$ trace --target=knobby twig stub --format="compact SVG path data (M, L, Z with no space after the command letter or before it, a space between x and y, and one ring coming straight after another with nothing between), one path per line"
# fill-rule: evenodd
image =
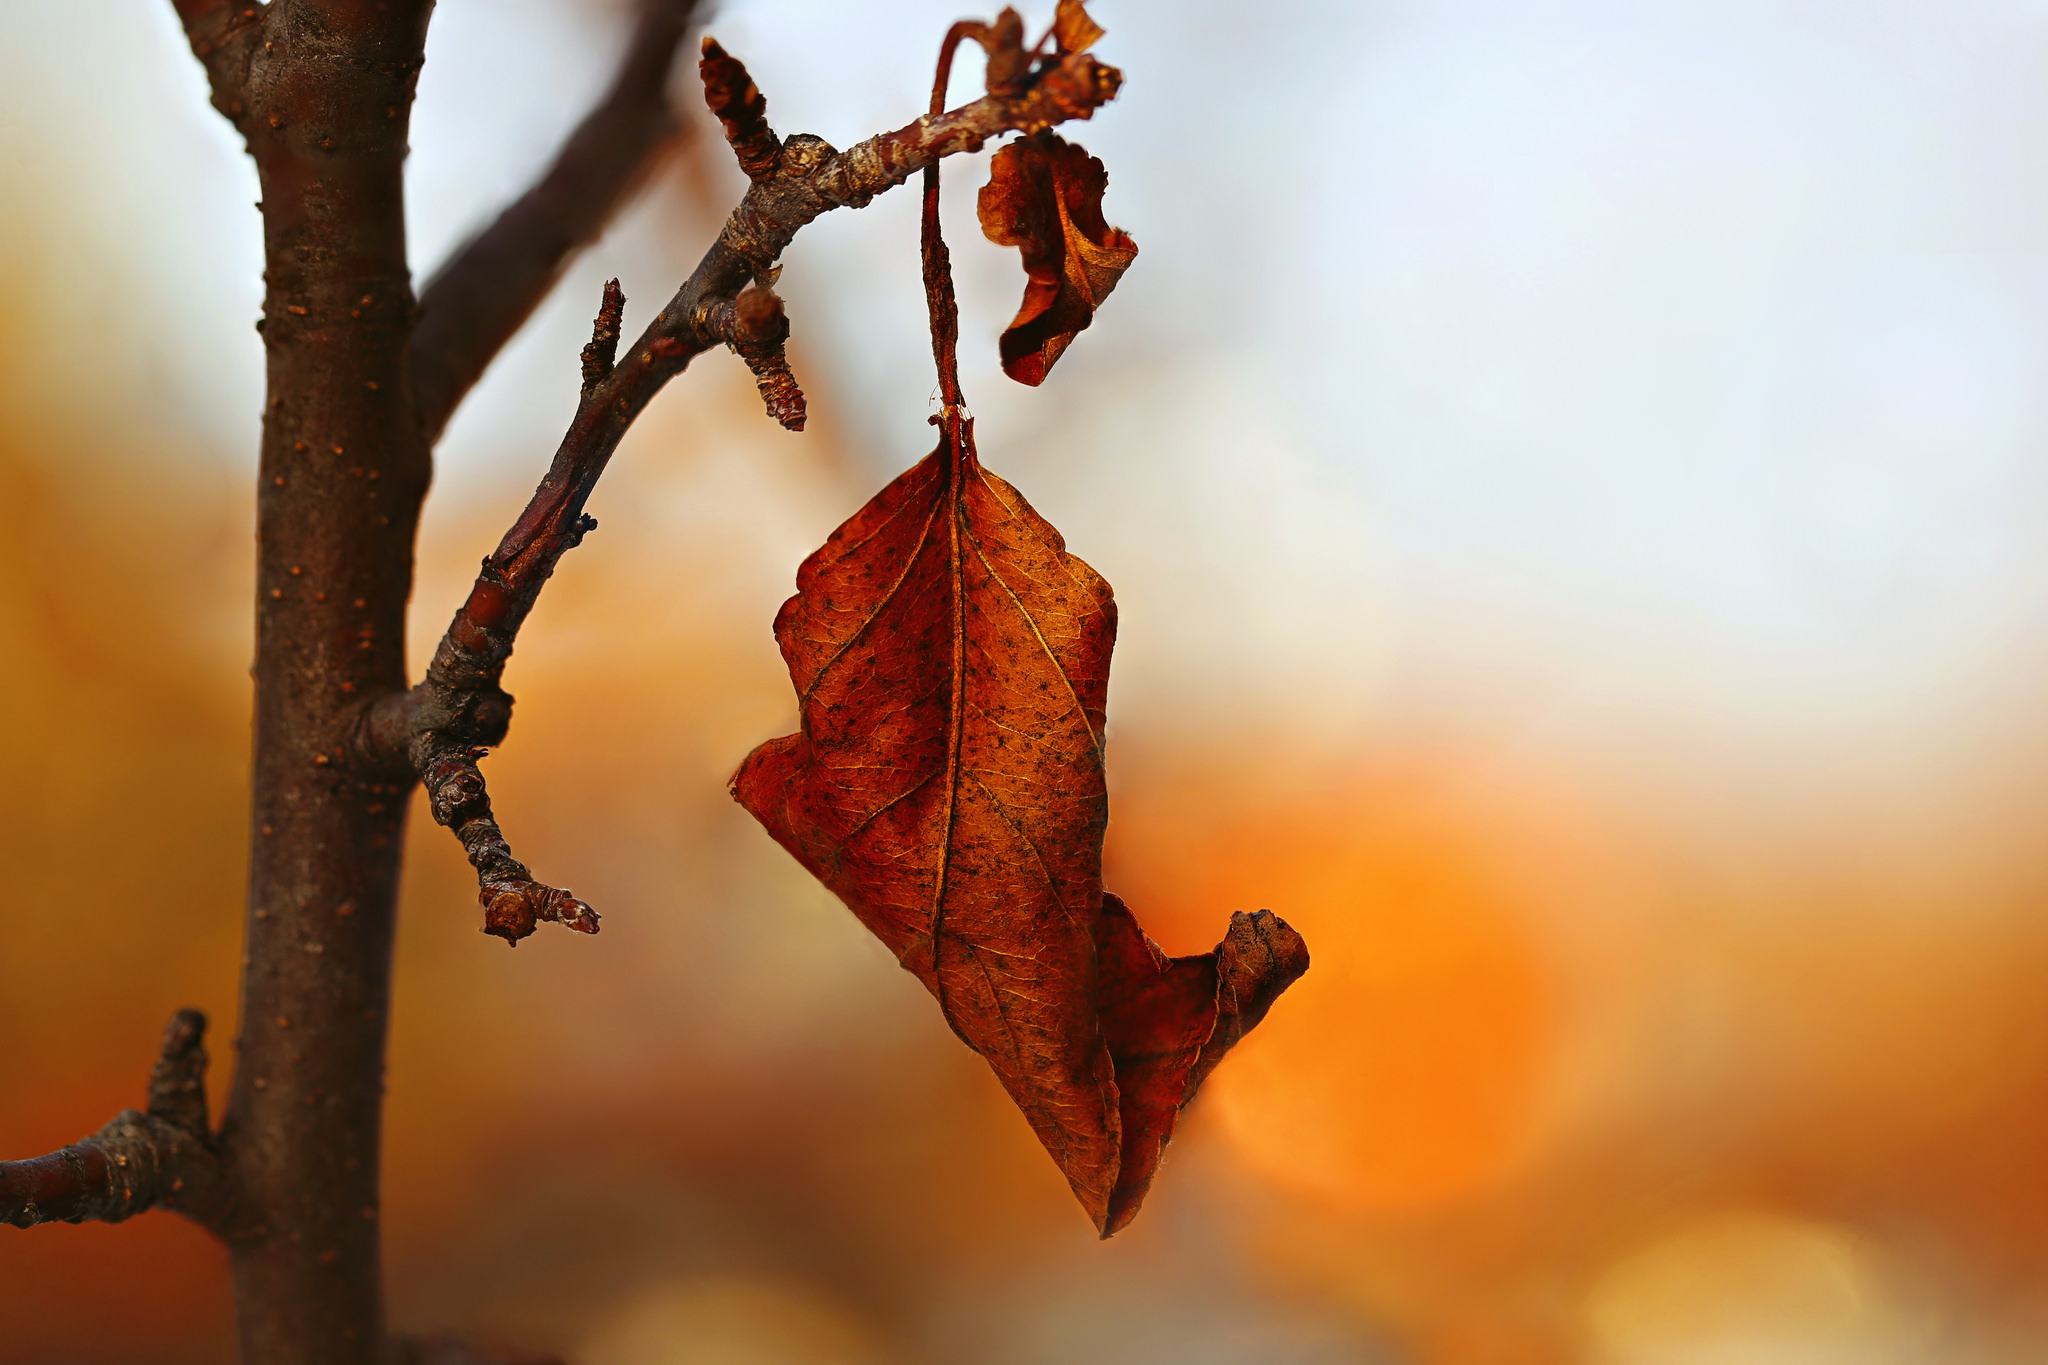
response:
M25 1228L44 1222L119 1221L155 1207L172 1207L216 1228L224 1213L219 1151L209 1124L204 1080L208 1057L202 1043L207 1020L196 1010L183 1010L167 1026L160 1056L151 1072L146 1109L123 1111L93 1135L50 1155L0 1165L0 1220Z

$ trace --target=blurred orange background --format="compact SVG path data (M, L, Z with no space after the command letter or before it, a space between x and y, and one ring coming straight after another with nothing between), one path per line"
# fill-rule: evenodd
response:
M1007 385L991 344L1018 293L1014 258L977 242L974 157L947 172L971 400L985 453L1120 591L1108 879L1171 952L1209 948L1232 910L1271 906L1305 933L1315 965L1203 1092L1137 1224L1100 1245L1021 1119L909 978L725 796L737 760L794 718L768 625L802 555L930 441L911 195L808 228L784 274L814 425L799 438L772 427L737 361L708 355L637 426L592 505L602 527L557 574L509 670L519 715L487 772L521 857L605 912L597 939L544 932L513 954L485 938L456 843L416 817L397 962L384 1219L393 1323L564 1351L587 1365L1225 1365L2011 1364L2048 1358L2048 844L2048 654L2048 405L2048 11L2011 1L1687 5L1448 0L1234 7L1097 0L1127 94L1075 136L1110 165L1108 212L1145 254L1043 390ZM247 750L251 497L261 375L256 187L160 0L85 0L0 14L0 492L15 512L0 548L1 1149L48 1151L137 1102L163 1020L187 1003L214 1017L216 1100L232 1062ZM422 537L414 653L432 639L553 450L599 280L622 276L637 327L704 248L741 182L701 119L683 151L500 360L450 430ZM415 253L423 273L521 185L602 81L626 11L594 0L441 0L414 130ZM213 1362L232 1352L226 1257L177 1218L0 1235L0 1360ZM848 142L911 116L952 6L732 0L713 28L755 71L778 127Z

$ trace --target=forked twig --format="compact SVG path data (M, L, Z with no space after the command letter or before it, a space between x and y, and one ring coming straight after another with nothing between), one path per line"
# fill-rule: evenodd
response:
M1011 71L997 91L949 112L931 114L841 152L810 134L777 139L765 120L765 103L741 64L708 39L702 69L708 98L751 179L750 187L691 276L620 358L613 351L621 305L615 282L608 286L584 360L582 398L547 475L483 568L436 650L425 680L406 692L381 699L366 709L363 744L372 753L412 771L426 784L436 819L456 831L478 873L486 931L515 943L544 920L595 933L597 913L570 893L537 881L513 856L494 816L477 757L505 737L512 702L499 684L520 628L561 557L596 526L584 507L626 430L664 385L707 348L728 344L754 369L771 413L792 429L803 424L803 400L781 351L789 329L781 301L771 291L779 257L801 228L831 209L860 206L949 154L977 150L993 137L1088 117L1116 94L1121 74L1082 52L1047 58L1019 77Z

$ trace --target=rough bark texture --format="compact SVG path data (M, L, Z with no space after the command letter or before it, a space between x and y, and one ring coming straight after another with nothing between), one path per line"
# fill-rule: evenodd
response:
M232 1155L239 1215L220 1229L231 1247L244 1360L371 1365L384 1352L378 1217L382 1084L396 893L409 781L386 781L343 762L361 697L405 686L404 625L418 512L430 477L429 450L406 402L406 359L414 303L406 250L402 177L409 115L431 3L289 3L269 7L239 122L263 184L268 392L260 462L251 865L239 1053L220 1140Z

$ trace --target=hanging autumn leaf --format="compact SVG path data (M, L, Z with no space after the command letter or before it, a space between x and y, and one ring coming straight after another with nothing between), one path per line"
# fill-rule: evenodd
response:
M1218 953L1167 960L1120 902L1101 891L1101 845L1107 817L1102 725L1116 610L1109 588L1009 484L979 466L967 421L954 419L933 454L884 489L806 561L774 627L799 697L802 730L759 747L734 776L734 795L784 847L833 890L932 992L955 1031L987 1059L1105 1236L1136 1212L1179 1111L1211 1066L1307 964L1299 938L1273 915L1238 916Z
M801 731L759 746L734 774L733 795L925 983L955 1031L988 1061L1105 1237L1135 1216L1180 1112L1218 1061L1308 964L1300 936L1268 911L1236 915L1216 952L1169 960L1100 882L1107 813L1103 717L1116 615L1111 590L1010 485L980 467L957 376L957 309L940 223L938 166L926 167L922 229L924 277L942 405L938 448L872 499L805 561L774 628L799 698ZM1100 223L1101 167L1078 149L1040 133L990 185L1017 185L1010 222L1041 242L1050 212L1071 236L1077 213L1090 253L1114 238L1126 264L1136 249ZM1020 27L1008 10L997 26L956 24L941 52L930 107L940 109L955 44L975 36L996 55ZM1023 358L1035 384L1110 285L1084 269L1085 315ZM1062 3L1056 35L1063 47L1099 36L1077 3ZM1070 286L1056 282L1045 313L1061 306ZM1050 199L1032 199L1035 173Z
M1027 280L1022 306L1000 338L999 351L1005 372L1020 383L1038 386L1078 332L1090 326L1095 312L1136 257L1138 247L1125 233L1106 224L1100 205L1108 183L1102 162L1047 129L1005 145L992 158L990 178L977 199L983 233L996 244L1019 246ZM1081 24L1088 17L1076 7Z

